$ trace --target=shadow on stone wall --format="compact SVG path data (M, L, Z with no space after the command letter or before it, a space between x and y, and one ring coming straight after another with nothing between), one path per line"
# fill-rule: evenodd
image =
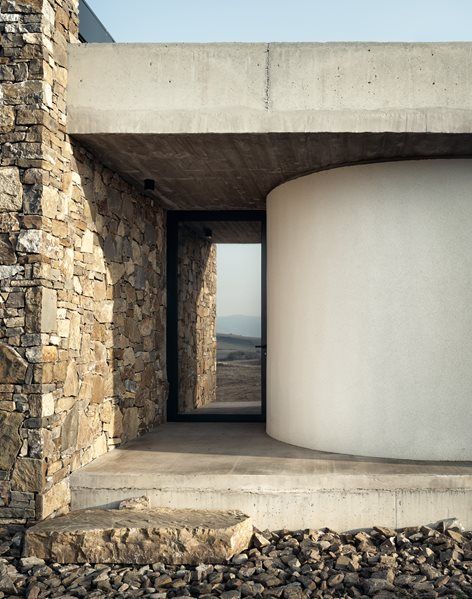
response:
M178 358L179 395L178 402L180 413L205 406L216 399L216 245L192 230L191 223L180 223L178 233Z
M63 385L56 402L56 412L60 417L60 450L57 459L69 460L71 472L103 454L114 446L138 436L164 420L167 395L165 352L165 250L164 210L151 198L142 195L97 161L78 144L73 144L72 188L68 216L70 227L70 246L65 248L63 264L64 288L58 290L58 333L64 346Z

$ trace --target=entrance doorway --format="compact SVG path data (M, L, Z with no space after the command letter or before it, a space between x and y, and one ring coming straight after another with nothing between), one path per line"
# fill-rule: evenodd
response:
M266 336L265 211L169 211L168 216L168 248L167 365L169 385L168 421L265 421Z

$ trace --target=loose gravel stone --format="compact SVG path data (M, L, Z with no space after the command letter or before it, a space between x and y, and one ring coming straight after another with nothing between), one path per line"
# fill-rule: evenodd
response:
M67 599L77 598L90 599L102 597L160 599L183 599L189 597L235 599L254 598L259 599L350 598L436 598L440 597L464 599L472 597L472 532L464 532L456 521L447 521L434 528L424 526L393 530L382 527L356 533L337 533L329 529L297 531L256 532L251 547L225 564L185 566L156 563L137 566L117 564L60 564L31 557L21 558L23 532L17 528L0 528L0 599L23 597L30 599L56 598Z

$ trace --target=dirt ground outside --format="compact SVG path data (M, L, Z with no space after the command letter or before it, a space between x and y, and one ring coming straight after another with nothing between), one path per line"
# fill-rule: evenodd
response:
M217 367L217 402L258 402L261 398L261 365L259 360L243 360L239 361L230 361L218 362Z

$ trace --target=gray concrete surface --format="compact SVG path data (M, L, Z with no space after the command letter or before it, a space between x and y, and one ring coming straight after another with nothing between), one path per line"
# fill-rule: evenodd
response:
M169 423L99 459L71 475L72 509L105 506L116 507L120 500L144 494L149 495L152 506L206 509L238 509L253 517L256 526L273 528L330 527L341 531L375 525L402 526L433 522L446 517L458 517L466 527L472 528L472 463L432 463L366 458L312 451L275 441L265 434L263 423Z
M472 109L472 43L272 43L268 44L214 43L210 44L95 44L70 46L68 106L69 133L173 133L354 132L438 132L457 133L472 132L470 113Z
M155 196L162 200L165 206L172 209L265 209L267 195L273 189L286 181L308 173L356 163L414 158L472 156L472 134L394 133L329 133L273 134L201 134L187 135L96 134L78 135L79 140L107 165L140 189L145 178L154 178L156 182Z
M102 161L139 186L146 177L156 179L156 194L170 208L263 209L266 195L277 185L302 174L355 162L442 156L472 155L472 43L397 44L343 43L313 44L274 44L94 44L69 47L68 131L100 157Z

